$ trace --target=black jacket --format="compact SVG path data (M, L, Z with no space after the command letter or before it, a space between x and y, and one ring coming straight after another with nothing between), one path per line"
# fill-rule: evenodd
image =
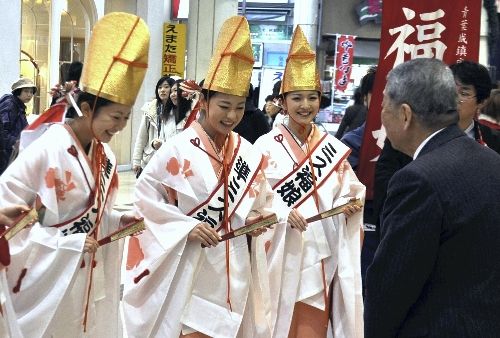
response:
M3 125L3 130L4 134L3 136L5 151L5 155L9 158L12 151L12 147L19 138L21 132L28 124L26 116L26 106L18 97L11 94L5 94L0 100L0 111L1 121Z
M479 140L481 136L483 140L487 145L488 147L492 149L500 155L500 131L492 129L474 120L474 133L476 140Z
M254 106L253 103L249 103L247 99L247 101L243 118L234 130L236 132L253 144L259 137L269 132L271 129L267 116L261 111Z
M440 132L426 144L417 158L398 171L390 181L381 224L381 241L372 264L368 270L365 303L365 338L414 337L497 337L500 330L500 156L490 149L467 137L457 126L453 125Z

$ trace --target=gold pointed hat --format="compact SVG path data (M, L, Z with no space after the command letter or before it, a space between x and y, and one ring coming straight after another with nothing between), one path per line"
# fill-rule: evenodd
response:
M250 38L250 32L248 23L245 17L239 16L233 16L225 21L220 31L214 53L211 60L208 73L204 82L203 88L233 95L246 97L248 93L254 61L252 48Z
M281 94L293 91L306 90L315 90L321 92L321 88L319 74L316 63L316 55L310 46L300 26L298 25L295 30L293 36L287 60L281 87Z
M86 55L80 83L83 91L105 98L114 102L129 106L133 105L144 78L147 68L149 45L149 31L144 21L137 16L128 13L114 12L106 15L95 24Z

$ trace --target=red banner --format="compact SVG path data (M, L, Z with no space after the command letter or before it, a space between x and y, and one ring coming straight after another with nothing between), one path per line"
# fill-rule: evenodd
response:
M353 60L354 50L354 45L355 37L351 35L340 35L337 40L337 45L336 52L337 50L336 61L335 90L345 91L349 82L351 73Z
M462 60L478 61L479 53L481 1L473 0L438 1L406 0L384 0L379 63L367 119L363 142L360 153L360 163L358 169L358 177L367 187L367 199L373 199L373 185L375 165L385 140L385 131L381 125L380 113L387 73L395 66L408 60L420 57L432 57L440 59L449 64Z

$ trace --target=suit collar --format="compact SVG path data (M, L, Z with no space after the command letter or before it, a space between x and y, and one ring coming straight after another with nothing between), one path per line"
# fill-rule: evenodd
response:
M417 157L418 158L427 153L432 151L446 143L458 137L466 137L465 133L455 124L454 124L447 127L430 139L420 152Z

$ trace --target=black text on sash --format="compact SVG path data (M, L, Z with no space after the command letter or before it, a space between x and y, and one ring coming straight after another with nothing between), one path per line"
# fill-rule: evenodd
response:
M273 188L287 205L288 207L300 205L306 198L310 196L314 189L313 184L310 162L306 160L299 167L294 170L275 186ZM314 149L311 158L312 165L313 166L318 189L344 159L349 152L349 148L346 147L341 150L337 150L330 141L326 141Z
M241 155L237 155L234 165L232 166L228 180L228 209L230 219L253 182L260 167L262 156L257 153L258 157L254 155L249 162L245 161ZM224 218L224 189L223 184L219 184L214 191L205 202L200 205L188 214L199 221L208 223L213 228L218 229Z

